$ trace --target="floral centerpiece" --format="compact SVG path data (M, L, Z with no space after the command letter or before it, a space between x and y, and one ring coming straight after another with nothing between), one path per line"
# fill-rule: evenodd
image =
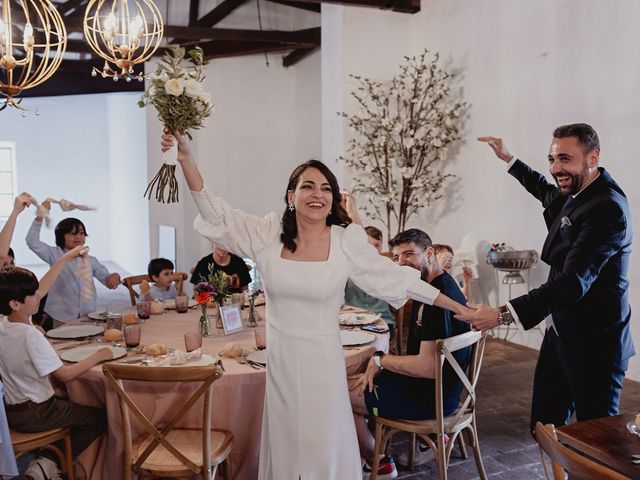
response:
M151 104L156 110L158 117L168 132L175 132L192 139L191 131L202 127L204 119L212 114L213 108L209 94L203 91L204 76L202 68L205 64L202 48L196 47L188 51L188 60L185 60L185 49L177 46L164 55L147 84L146 90L138 103L141 108ZM167 203L178 202L178 185L175 175L177 156L177 146L175 146L163 154L163 165L147 187L144 196L150 199L155 190L155 199L165 204L165 190L168 186Z
M257 289L249 292L248 297L249 304L248 325L250 327L257 327L257 323L258 317L257 311L255 309L255 303L256 299L259 295L263 293L261 289Z
M209 303L214 297L216 293L214 286L207 282L199 282L194 288L194 299L201 307L201 315L199 321L199 329L202 336L209 336L211 333L211 328L207 313L207 307Z

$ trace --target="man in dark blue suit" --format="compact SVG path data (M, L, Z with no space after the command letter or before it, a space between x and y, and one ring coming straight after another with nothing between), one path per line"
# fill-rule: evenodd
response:
M605 169L598 166L600 149L598 137L593 128L585 124L573 124L556 128L548 156L550 172L557 185L547 182L544 177L510 154L500 138L481 137L508 166L508 171L544 206L544 218L549 231L540 258L550 266L548 282L498 308L478 305L474 314L458 317L473 324L476 329L485 330L514 322L521 328L530 329L550 315L535 371L531 418L532 431L537 421L559 425L566 424L575 410L578 421L617 414L624 376L630 359L635 353L630 331L630 309L628 301L628 272L632 235L631 216L625 194Z

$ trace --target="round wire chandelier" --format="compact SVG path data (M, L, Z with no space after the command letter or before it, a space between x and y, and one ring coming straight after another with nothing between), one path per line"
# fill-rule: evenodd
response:
M41 84L51 77L60 66L67 44L67 33L60 14L50 0L0 0L0 95L4 97L0 102L3 108L11 106L21 109L19 96L25 90Z
M90 0L85 11L83 26L85 38L93 51L106 61L101 70L94 67L92 71L92 76L100 75L104 78L111 77L115 82L122 78L128 82L134 80L143 81L143 71L135 72L133 67L144 62L154 53L161 43L163 32L163 23L160 11L152 0Z

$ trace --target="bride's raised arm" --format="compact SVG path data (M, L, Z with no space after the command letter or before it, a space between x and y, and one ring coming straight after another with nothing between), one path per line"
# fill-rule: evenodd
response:
M213 243L219 244L234 254L255 259L260 252L269 245L279 240L281 229L281 222L277 215L272 213L264 217L259 217L232 208L221 198L213 195L205 188L205 183L186 141L177 133L171 135L166 132L161 137L161 146L163 151L169 150L176 141L178 145L178 159L199 214L194 221L194 229Z

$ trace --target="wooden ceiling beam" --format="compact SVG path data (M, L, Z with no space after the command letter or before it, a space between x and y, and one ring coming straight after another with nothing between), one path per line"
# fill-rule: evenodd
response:
M89 0L67 0L62 3L55 4L58 11L63 17L68 16L77 11L86 4Z
M291 0L268 0L272 3L275 3L312 12L317 13L321 13L321 7L320 3L315 4L313 3L307 3L299 1Z
M283 58L283 67L289 67L294 65L314 52L321 46L319 45L313 47L296 49L287 55Z
M375 8L405 13L416 13L420 11L420 0L295 0L298 2L316 4L323 3L327 3L347 5Z
M290 45L275 43L270 44L259 42L250 43L244 42L212 42L203 46L204 56L208 59L229 57L256 54L268 52L275 52L288 51L294 48Z

